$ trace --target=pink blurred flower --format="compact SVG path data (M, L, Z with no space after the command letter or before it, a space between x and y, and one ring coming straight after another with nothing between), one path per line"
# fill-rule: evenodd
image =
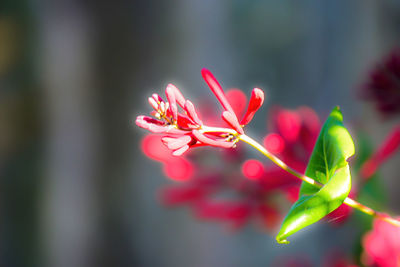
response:
M400 228L392 225L382 220L376 219L373 224L373 229L364 236L362 244L363 244L365 254L363 258L364 264L369 266L390 267L396 267L400 266Z
M229 126L231 130L221 129L220 131L210 130L204 125L195 109L194 105L190 101L185 99L181 92L172 84L168 85L165 92L168 101L164 101L158 94L154 94L148 99L149 103L153 108L152 117L142 115L137 117L136 124L140 127L148 130L153 133L163 134L162 142L172 151L174 156L180 156L192 147L205 145L226 148L232 148L238 140L236 137L241 134L244 134L243 127L251 121L255 113L261 106L264 100L264 93L258 88L253 89L249 104L247 110L240 123L236 114L219 83L209 70L203 69L202 76L223 107L222 118Z

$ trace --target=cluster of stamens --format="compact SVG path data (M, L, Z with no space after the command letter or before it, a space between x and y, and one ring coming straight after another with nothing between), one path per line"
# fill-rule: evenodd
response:
M154 111L153 110L150 114L156 118L160 120L164 120L169 124L175 124L177 123L173 120L172 116L168 116L167 114L169 107L169 103L164 101L158 94L153 94L152 97L148 97L149 104L153 107Z

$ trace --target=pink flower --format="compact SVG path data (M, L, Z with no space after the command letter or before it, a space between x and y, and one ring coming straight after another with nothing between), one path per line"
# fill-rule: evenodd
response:
M190 101L185 99L181 92L172 84L168 85L165 92L168 101L164 101L158 94L154 94L148 99L149 103L153 108L152 117L142 115L137 117L136 124L140 127L148 130L153 133L163 134L162 142L172 151L174 156L180 156L190 148L198 146L212 146L226 148L230 148L234 146L238 140L239 135L244 134L243 127L251 121L255 113L261 106L264 100L264 94L259 88L254 88L251 97L247 110L240 124L236 114L219 83L209 70L203 69L202 74L204 79L221 104L224 110L221 115L223 120L228 124L230 128L223 128L209 127L204 125L195 109L194 105Z
M382 220L375 220L373 225L373 229L364 236L362 243L365 251L364 264L382 267L396 267L400 266L400 228L392 225Z

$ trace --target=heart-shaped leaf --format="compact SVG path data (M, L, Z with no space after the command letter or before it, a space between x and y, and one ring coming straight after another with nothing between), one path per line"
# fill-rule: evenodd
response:
M340 206L348 195L351 188L351 177L347 159L354 154L354 143L349 133L342 123L343 117L337 106L331 113L323 126L313 151L305 173L306 176L310 177L324 185L322 189L304 182L301 186L299 199L294 204L285 218L278 234L276 238L279 243L288 243L287 237L309 225L316 222Z

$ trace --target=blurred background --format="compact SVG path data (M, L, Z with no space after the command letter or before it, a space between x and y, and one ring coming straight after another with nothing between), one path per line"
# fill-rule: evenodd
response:
M265 106L250 127L256 137L265 134L265 117L269 105L278 104L288 108L307 105L317 110L323 119L335 105L340 105L347 121L362 127L376 146L399 119L382 119L369 104L362 102L358 95L359 88L377 62L400 42L400 2L395 0L303 1L220 0L145 1L1 0L0 8L0 265L9 267L36 266L176 266L271 266L277 257L306 257L317 266L323 254L334 247L349 248L356 223L333 229L323 224L313 226L289 245L278 245L273 237L250 227L232 234L215 224L199 222L183 209L167 210L159 204L156 193L161 185L171 183L163 175L159 164L146 158L140 150L139 142L145 132L130 123L134 117L148 112L147 97L152 92L162 93L167 83L172 82L194 101L200 96L214 100L201 78L200 71L203 66L211 70L226 88L239 87L249 94L253 87L264 88L267 96ZM390 210L400 214L398 155L381 169Z

